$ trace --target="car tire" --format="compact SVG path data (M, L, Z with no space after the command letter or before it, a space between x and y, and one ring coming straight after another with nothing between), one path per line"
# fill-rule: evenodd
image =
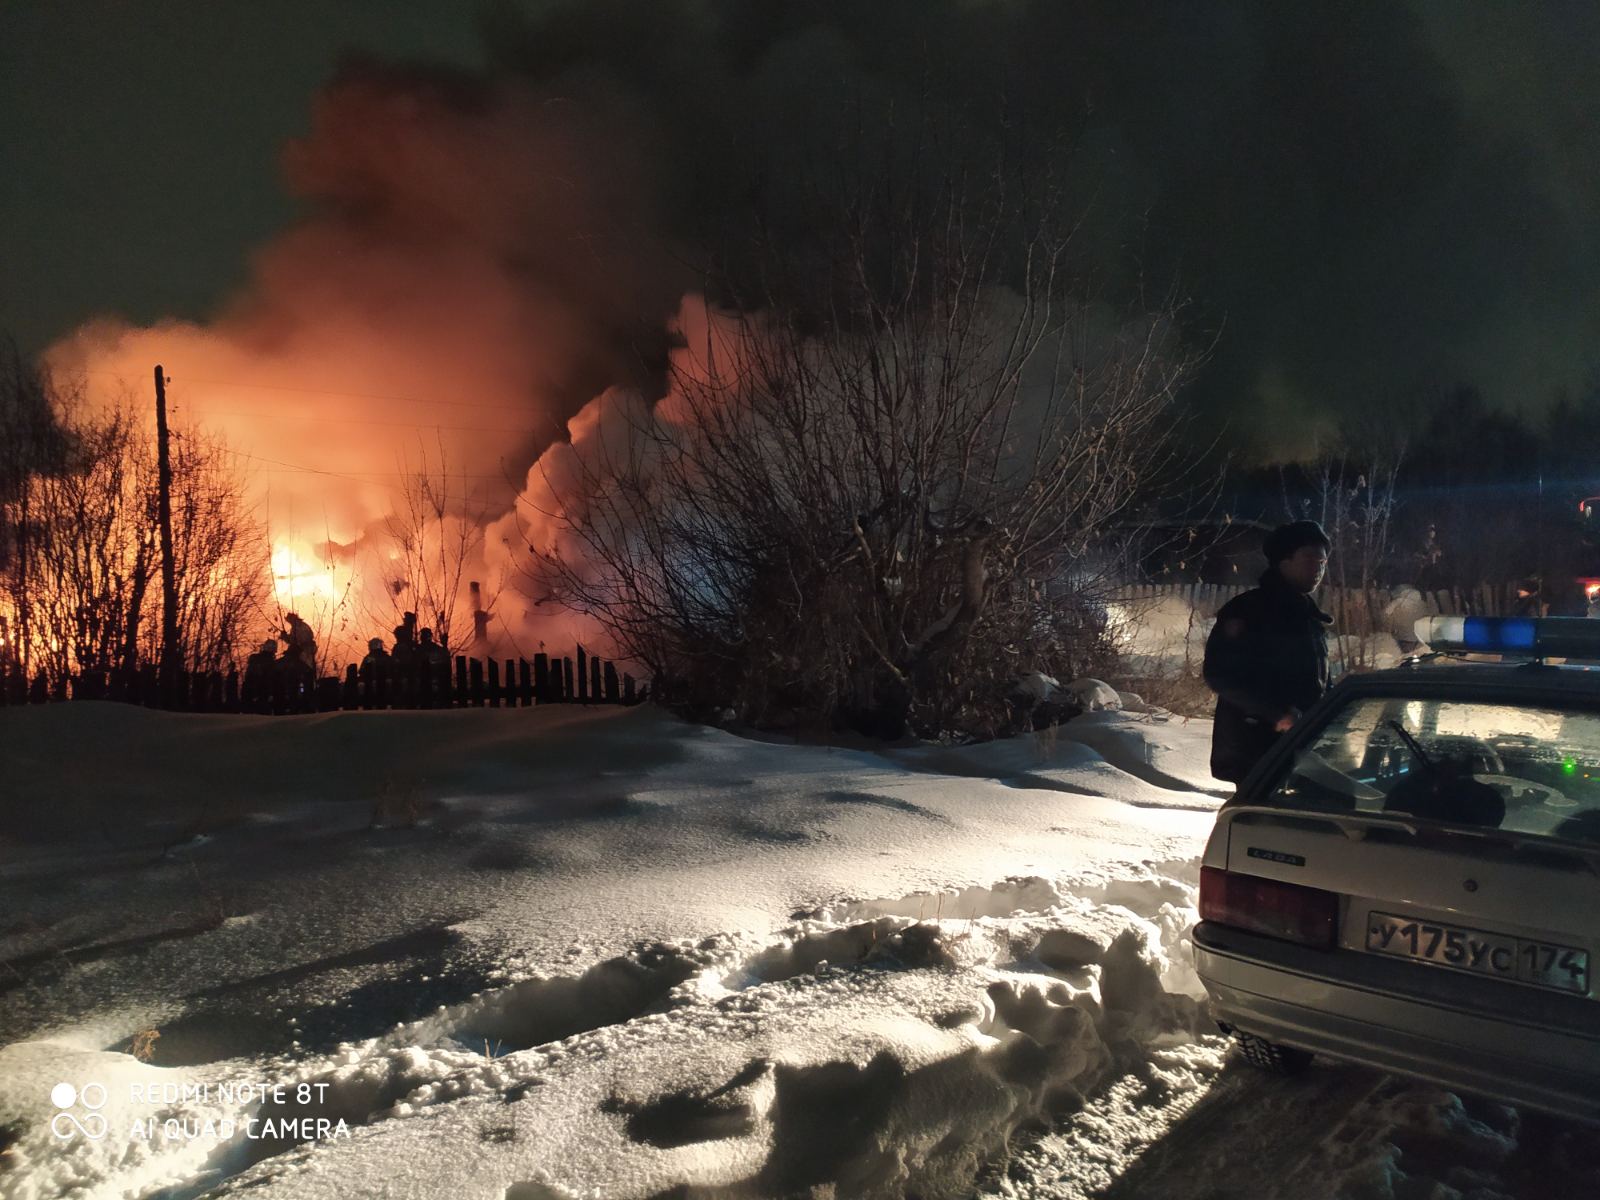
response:
M1287 1077L1300 1074L1309 1066L1313 1058L1312 1052L1272 1042L1256 1035L1235 1031L1235 1038L1243 1058L1253 1066L1276 1075Z

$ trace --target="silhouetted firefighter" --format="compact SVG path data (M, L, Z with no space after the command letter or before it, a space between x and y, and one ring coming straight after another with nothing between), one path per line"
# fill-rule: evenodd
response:
M280 661L279 678L283 681L286 706L292 710L306 710L314 707L316 684L315 670L317 650L315 636L309 625L294 611L285 615L286 628L280 632L279 639L286 643L285 653Z
M279 667L276 639L267 639L262 642L258 651L248 657L243 678L240 700L242 708L248 712L268 712L273 708L274 686Z

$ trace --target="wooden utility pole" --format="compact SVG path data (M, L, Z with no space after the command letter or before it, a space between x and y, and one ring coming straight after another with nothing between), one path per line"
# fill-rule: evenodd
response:
M158 363L154 370L158 448L158 512L163 594L161 659L160 663L161 687L168 702L172 699L181 662L178 643L177 602L171 519L171 491L172 477L166 409L165 381L162 367Z

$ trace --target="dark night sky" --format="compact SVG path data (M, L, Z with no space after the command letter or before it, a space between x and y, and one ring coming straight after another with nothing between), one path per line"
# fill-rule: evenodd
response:
M1380 407L1419 389L1470 382L1497 404L1532 408L1591 379L1600 334L1600 5L1365 1L1326 7L1263 1L1191 6L1137 0L1076 4L1020 0L818 0L805 4L740 0L589 0L585 4L527 3L520 21L502 4L487 57L501 69L572 95L624 93L647 127L660 180L662 234L680 241L715 235L796 124L842 95L892 102L932 75L981 106L1001 80L1037 121L1074 129L1083 178L1094 179L1090 252L1180 283L1196 339L1223 330L1195 401L1277 446L1293 446L1300 415ZM306 132L312 100L346 50L387 62L434 61L485 70L484 37L472 6L443 0L283 0L271 6L155 0L15 0L0 6L0 320L29 352L104 311L144 324L166 315L202 320L247 277L250 254L296 215L278 177L281 142Z
M482 58L471 6L446 0L280 0L268 6L163 0L9 0L0 6L0 325L33 351L92 315L111 311L143 324L167 315L201 319L244 277L248 253L295 216L280 179L279 152L283 139L305 133L312 101L346 48L399 59L423 57L470 64Z

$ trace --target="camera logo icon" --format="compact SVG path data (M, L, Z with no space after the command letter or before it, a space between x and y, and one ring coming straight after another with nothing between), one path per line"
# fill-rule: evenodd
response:
M95 1082L87 1083L80 1090L70 1083L62 1082L53 1087L50 1094L52 1102L59 1111L51 1120L51 1130L58 1140L68 1140L79 1134L92 1141L98 1141L106 1137L109 1131L109 1122L99 1111L107 1103L107 1091L104 1085ZM85 1111L82 1117L72 1110L80 1104Z

